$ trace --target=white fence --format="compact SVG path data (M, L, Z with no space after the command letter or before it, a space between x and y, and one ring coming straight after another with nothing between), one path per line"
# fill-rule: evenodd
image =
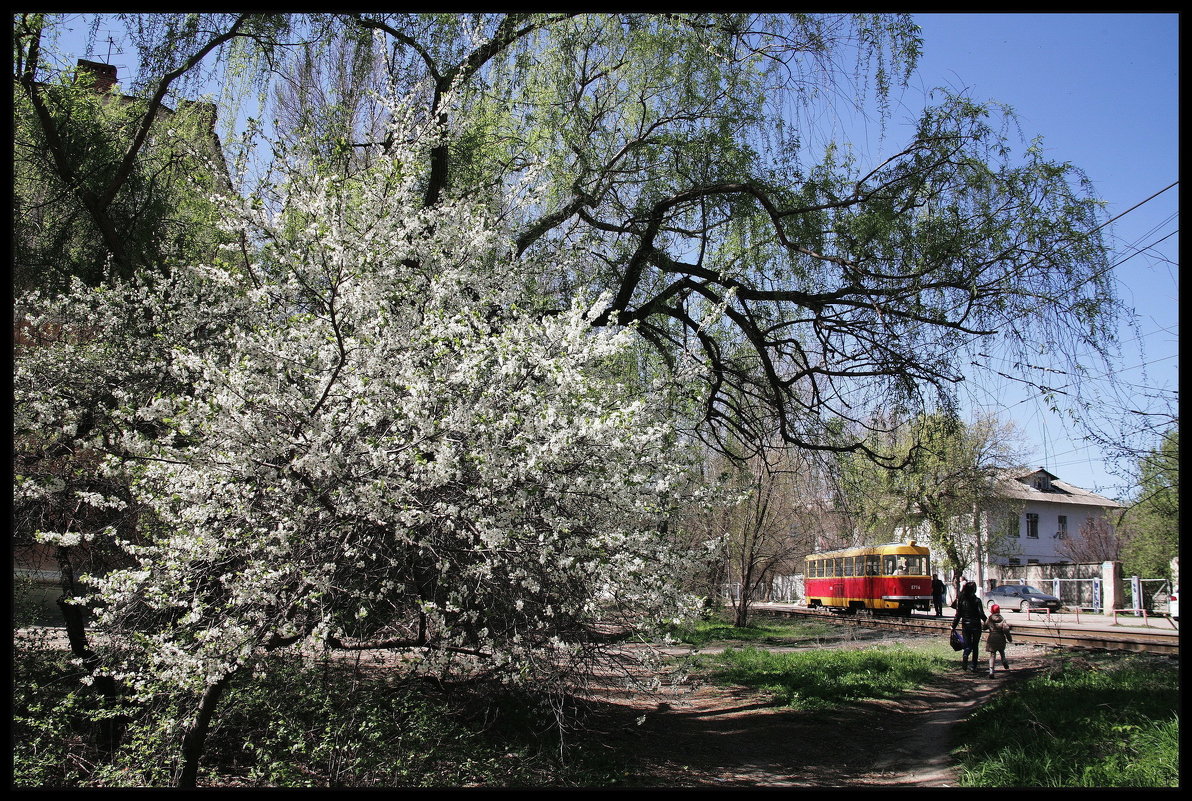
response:
M768 586L764 585L758 588L753 601L787 602L791 603L803 601L804 596L804 578L802 574L784 576L777 576L772 579ZM727 600L736 601L740 599L741 587L740 582L729 582L721 585L721 596Z

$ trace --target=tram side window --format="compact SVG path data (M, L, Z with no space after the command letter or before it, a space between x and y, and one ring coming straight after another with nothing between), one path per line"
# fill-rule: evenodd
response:
M876 555L870 555L865 557L866 563L866 574L871 576L878 575L880 570L880 557Z
M906 556L907 566L907 575L928 575L927 562L927 557L915 555Z
M839 577L843 575L842 558L836 558L832 560L832 577Z
M854 575L854 561L853 557L843 557L843 576L850 577Z
M882 557L883 567L882 575L894 575L896 568L896 558L892 555L886 555Z

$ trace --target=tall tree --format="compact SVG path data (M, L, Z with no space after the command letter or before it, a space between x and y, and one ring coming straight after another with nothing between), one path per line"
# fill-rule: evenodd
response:
M632 343L631 329L591 328L609 298L595 298L543 319L509 269L513 245L494 228L482 204L451 203L418 214L422 191L407 170L434 142L414 139L407 157L392 156L348 181L296 169L290 176L285 214L230 215L252 240L268 242L251 273L232 264L197 265L141 287L81 287L51 302L69 313L76 341L48 342L17 360L17 404L21 429L36 433L71 414L76 390L60 376L81 373L109 385L123 373L133 343L158 352L147 368L162 378L113 390L119 402L109 414L123 425L118 448L97 431L78 443L108 458L102 470L126 480L141 511L137 541L116 538L128 565L95 577L97 626L111 635L92 668L96 677L122 681L141 704L177 704L185 733L176 767L178 784L194 787L206 736L226 687L276 649L296 643L350 650L403 649L413 653L412 671L483 676L548 690L608 649L598 627L612 623L632 632L685 616L689 600L672 578L688 569L660 531L690 487L685 451L666 412L673 379L643 391L605 368ZM35 536L46 545L65 546L95 535L72 520ZM60 487L80 504L103 509L124 499ZM34 322L49 309L45 298L23 297L17 313ZM219 337L199 332L212 319L224 321Z
M1132 575L1171 578L1171 559L1179 555L1179 430L1177 425L1165 433L1159 445L1139 458L1137 464L1138 488L1133 502L1123 514L1118 525L1125 541L1122 550L1123 567Z
M614 301L595 324L633 324L667 365L690 360L702 364L704 434L712 441L754 441L775 427L784 441L809 449L866 450L864 427L880 408L949 408L975 354L1003 346L1023 359L1042 342L1057 361L1075 361L1080 351L1103 352L1113 329L1112 283L1098 235L1099 207L1077 169L1047 161L1037 141L1018 151L1004 133L1014 120L996 107L949 95L925 109L909 142L870 164L832 142L843 133L816 129L817 100L859 86L881 100L913 70L922 43L910 17L868 15L628 14L360 15L124 15L143 61L140 82L155 98L215 70L231 84L285 85L281 133L310 133L319 162L343 172L397 144L377 126L393 112L372 90L381 84L412 101L400 112L443 135L415 170L426 208L459 197L485 197L527 261L562 247L584 255L577 269L535 272L544 314L559 311L576 288L608 290ZM825 435L823 420L851 419L859 435L846 441Z
M180 100L172 107L166 104L168 86L189 67L165 75L149 97L124 94L97 63L54 69L46 50L53 38L55 19L42 14L17 14L14 28L14 178L13 281L16 292L38 289L57 291L68 287L72 276L94 286L104 280L128 281L137 273L161 274L184 260L209 259L220 241L212 197L230 191L226 165L214 131L216 109L209 104ZM214 35L192 55L195 62L231 34Z
M995 492L995 479L1005 470L1021 462L1014 427L987 416L967 425L945 415L920 416L894 428L896 434L885 444L874 447L903 457L902 466L891 470L853 454L841 459L842 500L861 530L868 533L873 541L886 541L924 534L931 547L945 558L941 570L956 575L978 569L985 554L996 553L1005 534L1001 524L1010 510Z
M739 493L737 503L708 511L725 535L726 577L738 585L733 600L734 626L748 626L752 604L768 595L768 586L783 570L789 573L802 573L801 558L813 550L825 511L823 483L811 461L792 451L776 448L740 461L724 460L728 485Z

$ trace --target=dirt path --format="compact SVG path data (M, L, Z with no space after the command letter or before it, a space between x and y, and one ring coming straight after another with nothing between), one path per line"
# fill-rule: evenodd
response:
M764 694L745 689L683 686L664 690L662 702L622 699L624 713L618 731L610 731L610 746L625 750L637 764L637 785L668 787L778 787L789 786L848 787L874 786L939 787L957 785L951 762L954 726L1002 685L1041 671L1048 662L1045 652L1029 652L1021 647L1010 670L990 679L985 672L964 674L959 667L914 694L892 701L869 701L826 712L802 712L773 706Z

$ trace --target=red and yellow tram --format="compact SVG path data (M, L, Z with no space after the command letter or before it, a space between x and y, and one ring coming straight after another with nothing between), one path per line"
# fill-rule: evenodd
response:
M854 612L861 609L909 614L913 610L929 610L932 599L929 549L912 542L849 548L807 555L804 582L807 605Z

